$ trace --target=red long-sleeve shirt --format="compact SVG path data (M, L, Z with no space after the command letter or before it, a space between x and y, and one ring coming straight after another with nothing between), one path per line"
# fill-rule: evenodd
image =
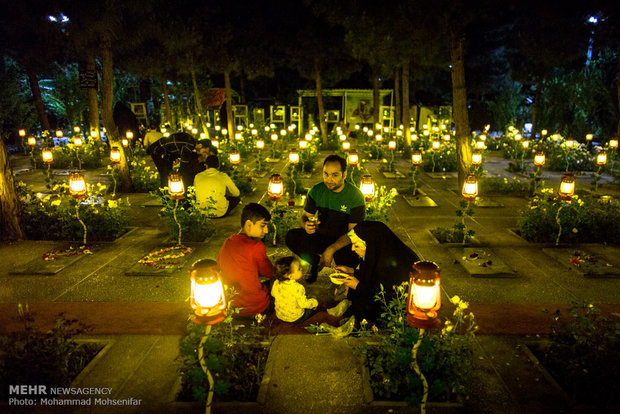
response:
M243 234L235 234L225 241L220 250L217 261L222 271L222 276L225 283L234 287L237 293L232 302L234 307L244 308L240 311L239 316L253 316L264 311L269 304L270 298L267 288L260 283L259 276L273 278L273 265L267 256L264 244Z

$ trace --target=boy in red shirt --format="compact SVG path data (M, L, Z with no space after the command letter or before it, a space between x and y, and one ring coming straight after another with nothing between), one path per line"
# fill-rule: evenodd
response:
M270 314L273 308L268 288L259 281L259 277L273 278L273 266L266 254L266 249L262 240L268 232L268 226L271 216L268 210L262 205L255 203L250 203L244 207L241 216L241 222L242 228L240 233L230 236L224 243L220 250L217 261L221 269L224 283L233 287L237 293L232 302L233 307L242 308L238 316L252 317L263 312Z

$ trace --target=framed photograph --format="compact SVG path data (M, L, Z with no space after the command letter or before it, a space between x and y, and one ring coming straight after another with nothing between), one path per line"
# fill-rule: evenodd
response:
M325 113L326 118L326 122L331 123L336 123L340 121L340 111L338 110L329 110L331 111L326 111L326 115Z
M271 122L278 123L285 123L286 112L286 108L284 105L272 106L274 105L270 106L271 118Z

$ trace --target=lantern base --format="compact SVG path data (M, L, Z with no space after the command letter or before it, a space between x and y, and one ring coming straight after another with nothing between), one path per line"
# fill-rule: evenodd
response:
M216 324L224 320L226 316L224 313L218 313L220 314L210 316L208 315L195 315L197 314L192 315L192 322L198 325L203 325L203 326Z
M408 313L406 321L409 326L414 327L419 329L423 329L427 330L437 328L441 325L441 322L436 316L431 318L425 316L419 315L427 319L422 319Z

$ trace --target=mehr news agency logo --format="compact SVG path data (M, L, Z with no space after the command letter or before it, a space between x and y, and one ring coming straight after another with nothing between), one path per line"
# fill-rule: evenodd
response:
M104 387L49 387L45 385L9 385L8 393L9 395L8 405L23 406L89 406L93 405L104 406L136 406L141 405L141 399L129 398L120 399L110 398L113 389Z

